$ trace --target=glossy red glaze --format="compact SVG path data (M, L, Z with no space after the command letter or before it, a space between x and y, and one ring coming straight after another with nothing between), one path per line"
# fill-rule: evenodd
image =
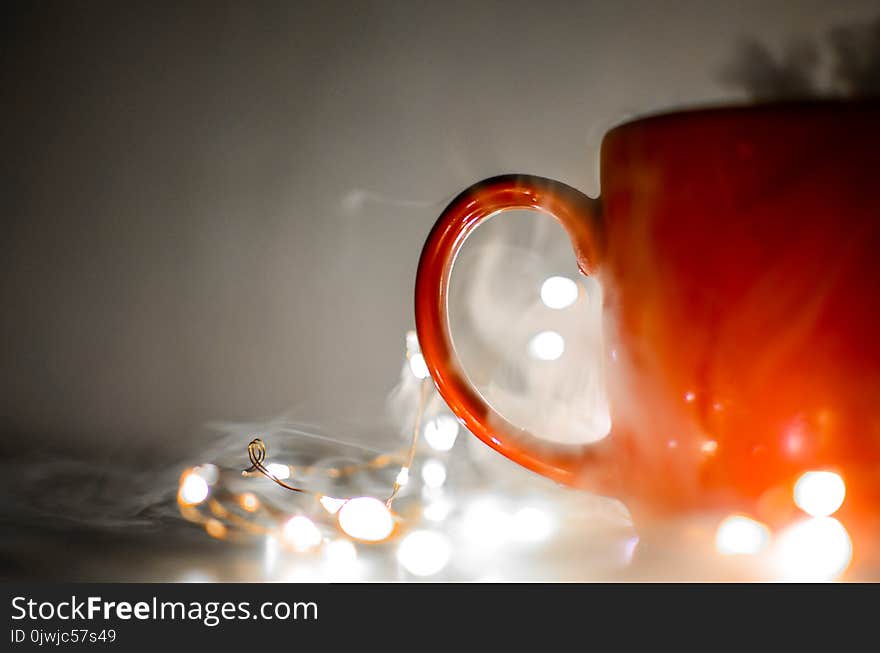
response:
M560 482L618 496L640 511L665 513L717 508L743 510L773 524L792 518L790 486L804 470L835 469L843 475L849 492L842 512L864 523L880 512L880 144L880 105L868 102L817 102L687 111L651 117L621 125L605 135L601 156L602 199L595 201L556 181L521 175L498 177L473 185L450 203L429 236L420 261L416 286L416 325L425 359L441 395L476 436L516 462ZM499 416L467 381L452 347L446 312L446 293L454 256L469 233L490 216L516 207L538 209L555 216L570 235L580 267L601 282L605 303L606 372L613 427L610 436L593 445L566 448L547 444Z

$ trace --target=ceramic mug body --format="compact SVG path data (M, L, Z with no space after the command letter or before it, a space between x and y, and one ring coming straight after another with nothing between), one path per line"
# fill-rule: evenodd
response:
M616 127L605 136L601 150L601 197L596 201L557 181L512 174L477 183L451 202L428 238L420 262L416 287L416 320L421 349L441 395L474 434L518 463L561 482L618 496L639 510L663 514L709 509L741 510L775 524L792 516L791 484L807 470L834 470L847 481L846 510L862 521L880 508L880 105L868 102L817 102L687 111L645 118ZM595 276L603 289L605 368L612 426L610 434L596 444L564 447L548 444L498 415L469 383L454 353L446 313L448 278L455 255L467 235L488 217L516 208L534 208L555 216L569 233L581 271Z

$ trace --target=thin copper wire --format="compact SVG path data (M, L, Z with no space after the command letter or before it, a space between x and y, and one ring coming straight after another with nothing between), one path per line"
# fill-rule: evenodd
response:
M427 377L421 381L420 398L412 430L412 436L408 448L396 452L380 454L367 462L348 465L340 468L330 468L321 471L334 479L351 475L365 469L380 469L403 459L405 463L403 467L408 472L414 461L422 421L426 405L431 379ZM188 520L203 523L219 518L228 524L250 533L265 533L267 529L251 522L229 510L215 497L206 504L214 518L209 518L194 506L181 505L181 512ZM287 483L270 472L264 464L268 452L266 444L259 438L255 438L248 444L247 451L251 467L242 471L243 476L259 473L289 491L313 496L318 501L326 495ZM393 483L392 492L384 504L390 509L402 486L398 481L399 475ZM264 499L260 504L260 510L277 517L283 512ZM300 474L306 475L316 470L313 465L300 469ZM407 346L406 357L408 361L414 353Z
M417 446L422 416L424 411L427 395L428 388L430 383L430 377L426 377L422 382L420 400L414 423L411 441L406 464L407 474L412 466ZM391 493L386 502L386 507L390 509L401 487L402 487L396 478Z
M321 472L334 479L345 478L367 469L381 469L395 462L404 461L409 448L405 448L392 453L382 453L363 463L355 463L342 467L320 468L316 466L296 467L291 469L293 473L297 473L303 476L307 476L317 471ZM263 473L253 465L249 468L241 472L244 477L256 473ZM257 441L252 441L249 446L253 445Z
M264 442L260 438L256 438L248 444L247 449L251 467L243 471L243 475L258 471L265 476L280 486L291 491L299 493L310 493L308 490L290 485L286 483L270 472L263 464L267 454L267 448Z
M307 489L288 484L270 472L268 468L263 464L267 456L267 446L260 438L256 438L248 444L247 449L251 467L242 471L242 475L247 475L257 472L265 476L280 486L290 491L312 495L319 499L325 495ZM420 399L413 427L411 440L407 452L404 466L408 471L411 467L415 456L421 424L430 385L430 376L422 380L420 392ZM366 463L339 468L331 468L325 472L334 478L364 469L385 467L399 458L402 452L396 452L392 454L381 454ZM402 486L395 478L391 493L384 504L390 509Z

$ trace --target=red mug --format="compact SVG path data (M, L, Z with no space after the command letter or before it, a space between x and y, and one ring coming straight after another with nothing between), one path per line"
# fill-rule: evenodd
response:
M561 483L621 498L635 515L663 516L714 510L741 512L778 527L800 515L792 499L792 486L805 471L836 471L846 483L846 499L837 514L855 536L873 531L880 508L880 102L819 101L680 111L627 122L606 133L601 148L601 197L595 200L560 182L528 175L506 175L481 181L459 194L443 212L427 239L418 267L415 301L417 331L424 358L438 390L456 416L483 442L521 465ZM612 427L608 437L588 445L551 445L501 416L468 381L452 344L446 312L451 265L467 236L488 218L514 209L533 209L553 215L568 233L580 271L594 277L603 289L604 365Z

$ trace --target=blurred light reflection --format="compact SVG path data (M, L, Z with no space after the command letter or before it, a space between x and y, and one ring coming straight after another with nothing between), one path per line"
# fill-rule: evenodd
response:
M357 547L349 540L340 538L329 542L324 549L324 556L326 561L333 571L348 571L354 566L357 560Z
M372 542L377 542L388 538L394 530L394 518L385 503L373 497L360 497L346 501L337 513L338 523L343 532L356 539Z
M239 498L239 503L243 510L250 512L255 512L259 507L259 499L252 493L248 492L243 494Z
M769 530L764 524L743 515L731 515L722 521L716 532L716 550L723 555L753 555L761 552L769 542L770 536Z
M414 353L409 359L409 363L410 369L414 376L419 379L426 379L430 374L425 361L421 353Z
M398 547L397 558L401 565L410 573L416 576L424 577L434 575L443 569L448 563L451 557L451 546L448 538L440 533L422 530L418 530L407 535Z
M180 486L178 497L181 502L188 505L195 505L204 501L207 497L209 493L209 486L205 479L200 475L192 471L186 474Z
M464 537L470 542L473 547L485 549L496 549L508 541L512 533L513 518L492 499L479 499L466 508L462 524Z
M796 505L808 514L814 517L823 517L830 516L840 508L844 501L846 493L845 483L839 474L827 471L810 471L803 474L797 481L794 487L794 501Z
M558 309L562 309L572 305L578 299L578 287L577 283L568 277L557 276L553 276L546 279L541 286L540 294L542 302L549 308Z
M442 462L435 460L427 460L422 467L422 478L425 485L430 488L439 488L445 483L447 476L446 468Z
M831 517L820 517L807 519L793 525L781 533L776 548L776 563L783 580L794 581L809 581L813 582L834 580L840 577L848 567L852 557L852 542L846 529L839 521Z
M427 503L423 509L423 515L426 520L437 522L445 520L448 516L451 510L451 505L448 500L440 498Z
M517 511L513 516L512 533L515 540L523 542L539 542L549 539L554 533L556 529L555 519L547 512L536 507L526 506Z
M535 335L529 342L529 351L534 358L544 361L553 361L559 359L563 354L565 350L565 342L563 337L558 333L554 331L542 331Z
M283 464L277 463L270 463L266 465L266 468L269 472L271 474L277 478L283 480L287 479L291 476L289 466Z
M286 543L296 551L301 552L309 551L319 546L323 540L320 532L312 520L307 517L300 515L296 515L286 522L283 528L283 537Z
M459 423L455 417L448 415L439 415L427 423L424 430L424 437L429 446L438 451L449 451L454 446L459 430Z

